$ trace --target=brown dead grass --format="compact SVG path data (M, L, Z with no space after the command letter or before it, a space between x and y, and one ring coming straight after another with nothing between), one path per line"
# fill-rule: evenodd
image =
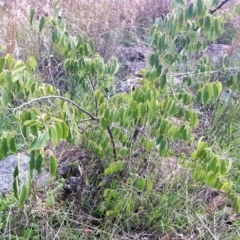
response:
M61 2L64 18L69 26L71 34L80 33L84 36L93 38L96 44L97 51L106 59L114 52L114 48L120 44L128 42L128 40L133 41L135 44L145 39L148 34L149 27L157 17L164 16L168 13L170 0L134 0L130 1L120 0L69 0ZM15 57L20 58L31 54L38 55L40 46L43 49L52 40L47 35L39 42L36 29L31 28L28 19L26 12L27 6L30 5L36 9L36 20L41 16L47 16L53 13L53 1L49 0L25 0L21 1L13 0L14 1L0 0L0 14L2 17L0 44L3 47L1 55L8 53L14 54Z

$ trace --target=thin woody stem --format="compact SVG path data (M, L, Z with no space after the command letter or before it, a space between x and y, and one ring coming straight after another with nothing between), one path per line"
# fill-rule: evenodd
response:
M49 95L51 96L45 96L33 99L20 105L20 106L13 108L8 108L5 110L15 111L20 109L28 105L30 105L34 102L35 102L48 99L60 99L66 101L70 103L74 106L79 110L86 114L87 115L91 118L91 120L99 121L99 119L84 109L73 101L65 97L59 96Z

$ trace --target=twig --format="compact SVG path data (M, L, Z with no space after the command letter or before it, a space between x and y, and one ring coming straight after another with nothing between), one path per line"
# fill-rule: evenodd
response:
M208 11L210 12L208 13L213 14L218 10L225 4L230 0L223 0L215 9L211 10Z
M109 134L112 145L112 149L114 157L115 161L117 157L116 149L116 146L114 140L112 132L110 128L111 127L107 127L108 134Z
M145 127L143 127L138 125L139 126L136 126L131 140L134 142L136 141L138 134L140 131L144 134L141 130Z
M195 76L204 74L201 72L202 73L188 72L184 72L186 73L179 73L170 75L173 77L179 77L190 76ZM231 68L226 68L226 70L239 70L240 68L240 67L229 67ZM211 73L216 73L222 70L220 69L215 69L217 70L209 71L209 73L213 74Z
M65 97L60 96L48 95L50 96L45 96L33 99L27 102L26 102L15 108L8 108L4 110L14 111L18 110L24 107L33 103L33 102L49 99L60 99L66 101L70 103L74 106L79 110L83 112L91 118L92 120L99 121L99 119L95 117L90 113L78 105L73 101ZM1 108L0 110L2 110Z

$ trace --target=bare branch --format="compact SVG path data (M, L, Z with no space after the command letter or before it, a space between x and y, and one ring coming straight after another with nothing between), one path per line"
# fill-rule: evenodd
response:
M112 145L112 149L114 157L115 161L117 156L116 150L116 147L112 133L111 129L109 128L111 127L107 127L107 129L109 136L111 140Z
M99 121L100 120L96 117L95 117L90 113L78 105L73 101L65 97L60 96L48 95L50 96L45 96L33 99L20 105L20 106L13 108L8 108L5 110L15 111L20 109L28 105L30 105L34 102L41 101L41 100L56 99L60 99L66 101L70 103L74 106L79 110L83 112L91 118L91 120Z
M230 1L228 0L223 0L215 9L211 10L209 10L210 15L211 14L214 14L217 10L221 9L222 6L228 2Z

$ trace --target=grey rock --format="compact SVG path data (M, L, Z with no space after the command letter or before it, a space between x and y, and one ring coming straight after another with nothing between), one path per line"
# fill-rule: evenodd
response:
M120 81L120 82L116 84L116 88L118 93L121 93L126 92L130 89L134 90L134 89L142 86L142 78L136 77L131 77L124 81Z
M0 163L0 194L5 194L10 192L14 190L12 186L13 182L13 174L15 169L18 164L19 168L19 175L20 183L21 185L25 183L26 182L26 178L28 174L28 169L29 165L28 165L30 158L29 156L22 154L17 154L19 155L14 155L8 156L5 160L1 160ZM39 187L43 187L47 186L47 182L51 181L51 176L46 170L42 170L41 174L39 174L35 173L33 178L34 186Z
M125 76L134 75L139 71L142 69L147 66L147 59L152 50L146 47L128 47L120 46L120 48L119 46L114 54L117 58L120 63L120 70L117 75L121 76L121 77Z
M203 54L203 55L207 55L209 57L210 63L214 66L218 67L218 64L219 66L221 60L224 56L225 55L231 56L234 50L232 46L223 44L212 44L208 45Z

